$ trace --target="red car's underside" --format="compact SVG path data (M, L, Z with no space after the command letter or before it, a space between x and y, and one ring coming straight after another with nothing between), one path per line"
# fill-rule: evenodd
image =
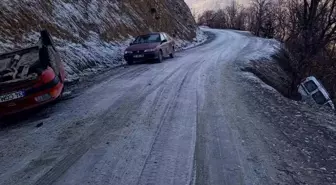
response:
M15 113L42 105L52 101L60 97L64 87L65 71L61 60L57 52L52 43L50 35L45 31L41 33L41 39L38 45L33 47L0 55L0 117L6 115Z

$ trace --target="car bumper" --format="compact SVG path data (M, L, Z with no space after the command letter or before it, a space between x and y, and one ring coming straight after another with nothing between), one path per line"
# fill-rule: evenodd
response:
M158 52L147 52L149 53L133 54L126 54L124 55L124 59L127 61L143 61L148 60L157 59L159 55ZM143 55L143 57L134 57L137 55Z
M38 88L33 88L25 91L27 95L24 97L19 99L6 102L0 103L0 117L9 115L21 112L30 109L46 104L55 100L60 96L63 90L64 86L65 85L58 80L53 80L53 81Z

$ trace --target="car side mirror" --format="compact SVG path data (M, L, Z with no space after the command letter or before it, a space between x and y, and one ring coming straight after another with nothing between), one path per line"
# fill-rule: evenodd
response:
M129 46L133 45L133 43L132 41L129 45L131 45Z
M165 39L161 41L161 43L165 43L168 42L167 39Z

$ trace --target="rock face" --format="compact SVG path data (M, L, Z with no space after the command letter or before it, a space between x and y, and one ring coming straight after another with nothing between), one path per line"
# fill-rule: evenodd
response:
M75 0L2 0L0 3L0 20L1 24L0 35L0 53L14 49L18 49L36 43L39 37L39 31L46 28L53 36L56 44L62 55L66 63L66 69L70 75L79 73L93 66L109 64L120 60L122 49L127 43L122 44L127 38L152 31L163 31L176 36L177 39L188 40L192 40L196 35L197 27L189 8L183 0L83 0L79 1Z
M29 36L35 32L45 28L49 30L51 34L60 39L70 40L76 43L85 41L91 34L91 32L97 33L102 40L107 41L114 41L128 36L151 31L165 31L171 34L175 34L184 39L192 39L195 35L195 22L188 7L183 0L112 0L87 0L83 1L71 0L36 0L32 1L10 0L4 0L0 2L0 20L1 24L0 39L5 44L7 40L13 43L29 40Z

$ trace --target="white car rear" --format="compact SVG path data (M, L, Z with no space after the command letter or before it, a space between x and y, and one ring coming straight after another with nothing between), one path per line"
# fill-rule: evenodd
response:
M300 84L298 89L299 93L303 96L304 99L310 98L314 100L314 102L320 105L327 105L333 109L335 109L334 105L328 93L324 87L314 76L309 76L311 77L308 77Z

